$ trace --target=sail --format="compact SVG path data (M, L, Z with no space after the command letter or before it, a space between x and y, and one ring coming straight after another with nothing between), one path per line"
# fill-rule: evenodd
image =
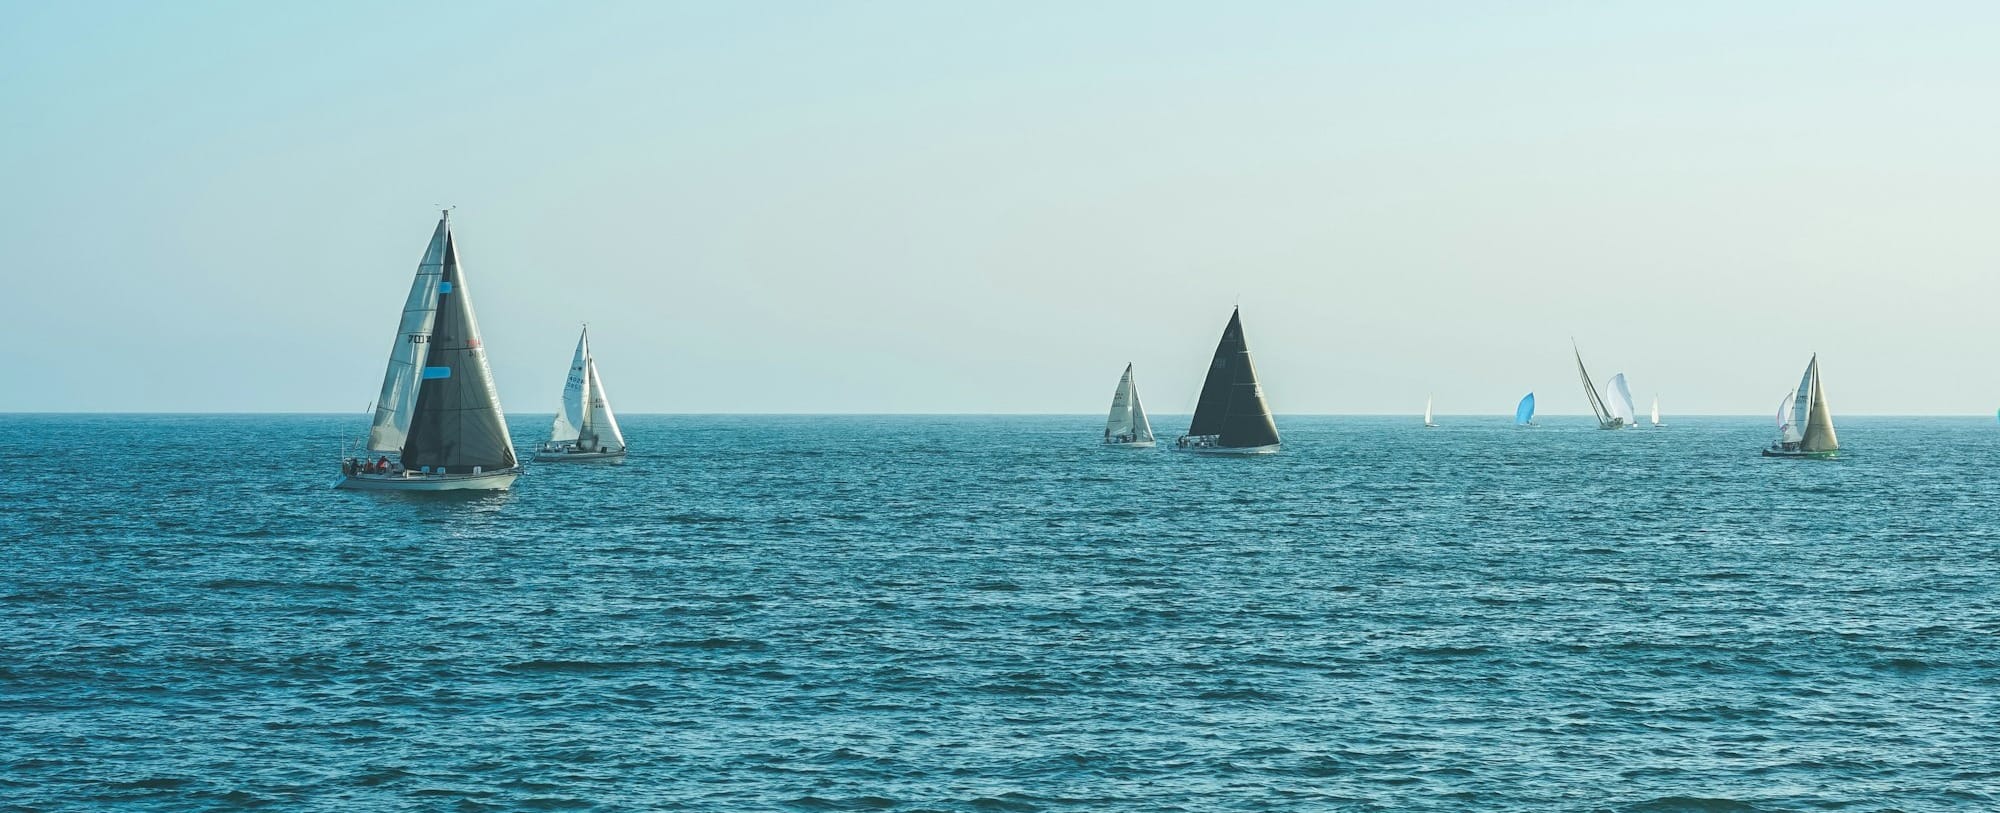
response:
M1608 427L1612 425L1611 418L1613 417L1607 409L1592 379L1585 368L1580 356L1580 350L1575 350L1576 360L1579 374L1592 410L1601 427Z
M579 428L579 448L587 451L610 450L625 450L625 442L605 392L602 379L593 358L586 358L586 371L587 395L584 412L585 422Z
M1656 427L1662 425L1660 413L1658 396L1656 395L1652 403L1650 420L1652 425Z
M1129 363L1118 383L1107 418L1104 435L1107 440L1134 433L1132 365Z
M435 316L448 231L448 215L440 220L420 263L405 304L370 427L368 449L377 453L398 452L403 446L417 399L422 363Z
M1626 425L1636 425L1636 412L1627 382L1623 373L1618 373L1607 384L1606 410L1614 417L1622 419Z
M1424 422L1427 426L1433 424L1433 420L1432 399L1427 397L1426 407L1424 414Z
M1278 444L1280 439L1257 378L1240 322L1240 312L1232 312L1216 350L1187 434L1191 436L1217 436L1216 446L1246 448Z
M1130 395L1132 419L1132 430L1137 442L1153 442L1155 438L1149 421L1144 411L1136 385L1136 381L1132 380L1130 387Z
M1801 437L1807 422L1810 409L1810 391L1814 374L1814 366L1810 361L1808 367L1803 374L1796 392L1790 418L1790 424Z
M1530 392L1521 399L1517 406L1515 414L1515 425L1529 425L1535 412L1536 402L1534 394Z
M565 383L561 401L553 422L549 440L552 444L576 440L582 422L585 364L587 356L587 329L579 338L569 373Z
M1788 393L1781 400L1776 415L1776 422L1780 435L1780 440L1785 443L1796 443L1801 439L1800 428L1791 421L1791 414L1794 398L1792 394Z
M1839 448L1815 356L1809 364L1808 372L1812 385L1812 393L1809 416L1806 423L1800 447L1806 452L1831 452Z
M442 269L437 287L436 308L413 413L400 458L406 468L459 473L512 468L517 462L483 347L467 283L451 234L446 226Z

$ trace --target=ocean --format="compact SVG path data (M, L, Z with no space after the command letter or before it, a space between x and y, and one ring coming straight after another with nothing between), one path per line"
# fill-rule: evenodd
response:
M1497 418L1398 418L1280 416L1284 452L1246 460L1099 447L1102 416L623 416L634 454L625 465L535 464L510 493L399 495L330 490L342 436L360 431L360 416L10 416L0 422L0 810L200 811L258 807L276 810L1514 811L1990 810L2000 806L2000 430L1990 418L1839 418L1840 460L1761 459L1768 419L1672 417L1670 429L1597 432L1586 418L1553 416L1525 431ZM521 448L539 441L548 417L517 414L510 423ZM1169 441L1182 418L1155 421Z

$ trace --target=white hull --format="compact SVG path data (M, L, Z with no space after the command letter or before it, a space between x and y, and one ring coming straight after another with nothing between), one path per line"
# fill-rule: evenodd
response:
M551 451L537 452L532 459L535 462L599 462L622 461L626 456L628 451L622 450L605 452L577 452Z
M507 490L523 471L517 468L476 474L450 474L442 475L417 473L340 475L332 486L338 489L413 492L426 492L472 490L484 490L488 491Z
M1152 440L1139 441L1117 442L1107 441L1103 444L1108 447L1137 449L1142 448L1155 448L1156 442Z

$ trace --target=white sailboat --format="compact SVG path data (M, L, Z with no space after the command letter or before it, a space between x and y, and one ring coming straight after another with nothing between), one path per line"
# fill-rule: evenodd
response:
M549 439L538 448L534 460L538 462L581 462L622 460L627 454L626 443L619 428L589 347L587 325L579 338L563 393L562 403L554 418Z
M464 272L457 253L447 210L439 221L410 288L375 409L365 454L343 460L335 488L398 491L505 490L522 474L494 388Z
M1780 424L1778 440L1761 452L1763 456L1772 457L1824 459L1834 457L1839 447L1821 381L1815 353L1809 363L1797 389L1780 408L1778 418Z
M1156 442L1154 434L1141 403L1134 378L1132 364L1128 363L1115 392L1104 431L1103 444L1126 448L1153 448Z
M1663 428L1667 425L1662 422L1659 404L1659 399L1657 393L1652 402L1650 420L1654 429Z
M1434 428L1438 425L1433 420L1432 398L1427 396L1426 406L1424 414L1424 426L1428 428Z

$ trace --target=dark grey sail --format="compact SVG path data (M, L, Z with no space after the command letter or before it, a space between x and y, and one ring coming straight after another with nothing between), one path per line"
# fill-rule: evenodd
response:
M1281 441L1263 395L1243 333L1239 312L1233 311L1218 344L1187 434L1191 437L1215 436L1217 446L1228 448L1247 448L1273 445Z
M405 468L457 474L506 469L518 464L495 391L465 279L447 223L442 273L439 283L436 315L424 356L420 387L400 459Z

